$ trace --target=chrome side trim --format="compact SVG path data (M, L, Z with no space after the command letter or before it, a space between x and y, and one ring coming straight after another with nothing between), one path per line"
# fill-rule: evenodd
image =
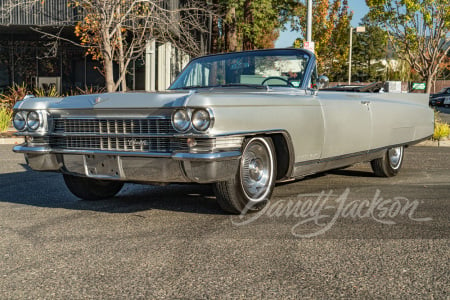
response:
M299 162L294 163L294 171L291 177L301 177L312 174L346 166L351 165L358 162L363 162L370 161L377 158L382 157L387 150L396 147L413 145L421 142L430 138L431 136L423 138L406 143L399 144L395 144L387 146L354 153L314 160Z
M205 153L178 153L173 155L172 158L175 160L209 160L238 159L242 156L240 151L231 151L229 152Z
M272 129L268 130L248 131L241 131L231 132L220 134L211 135L208 137L214 137L233 136L252 136L264 134L266 135L275 134L280 134L278 133L289 135L286 130L282 129Z

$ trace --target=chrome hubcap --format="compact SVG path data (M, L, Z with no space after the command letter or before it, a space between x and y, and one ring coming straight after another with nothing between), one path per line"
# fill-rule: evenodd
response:
M252 159L250 163L249 164L249 174L250 178L254 181L259 181L264 175L264 167L262 161L259 159Z
M401 162L403 153L403 147L397 147L388 150L388 156L390 165L393 169L397 169L399 166Z
M241 182L243 190L247 197L253 201L259 201L264 200L265 194L272 181L271 175L272 171L272 159L271 154L265 145L260 141L253 142L246 148L241 161Z

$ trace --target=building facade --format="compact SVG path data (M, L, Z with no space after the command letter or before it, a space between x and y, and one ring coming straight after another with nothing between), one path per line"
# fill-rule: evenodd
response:
M91 59L86 53L86 49L76 45L79 41L74 32L76 23L82 16L79 10L71 6L68 0L47 0L43 1L29 0L20 1L16 0L0 0L0 92L11 86L25 84L30 88L39 87L44 89L54 85L61 94L69 94L80 89L100 89L105 86L104 79L98 69L102 68L99 62ZM168 43L160 44L155 41L149 41L144 55L131 63L127 77L127 85L130 90L165 90L188 60L187 56ZM179 6L179 0L167 0L168 8ZM42 32L58 35L62 39L56 39L50 36L45 36Z

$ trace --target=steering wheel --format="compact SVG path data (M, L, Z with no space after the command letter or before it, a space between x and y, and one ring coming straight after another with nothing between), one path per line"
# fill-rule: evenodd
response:
M282 77L274 76L272 76L267 78L262 81L261 85L265 85L263 84L270 80L280 80L286 83L287 85L288 86L295 87L290 81Z

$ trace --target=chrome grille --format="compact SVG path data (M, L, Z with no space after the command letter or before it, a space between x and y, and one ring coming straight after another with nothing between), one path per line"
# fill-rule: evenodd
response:
M170 153L176 150L186 150L188 147L185 139L179 139L163 137L110 137L88 136L53 136L50 140L50 145L55 148L61 149L88 150L102 150L117 151L140 152L147 152Z
M173 138L171 135L177 132L172 127L170 119L157 118L149 119L78 119L53 119L54 126L52 135L50 139L50 144L53 148L77 150L95 150L116 151L139 152L148 152L169 153L188 149L186 139Z
M172 127L170 119L54 119L54 133L94 133L117 134L171 134L176 133L175 129Z

